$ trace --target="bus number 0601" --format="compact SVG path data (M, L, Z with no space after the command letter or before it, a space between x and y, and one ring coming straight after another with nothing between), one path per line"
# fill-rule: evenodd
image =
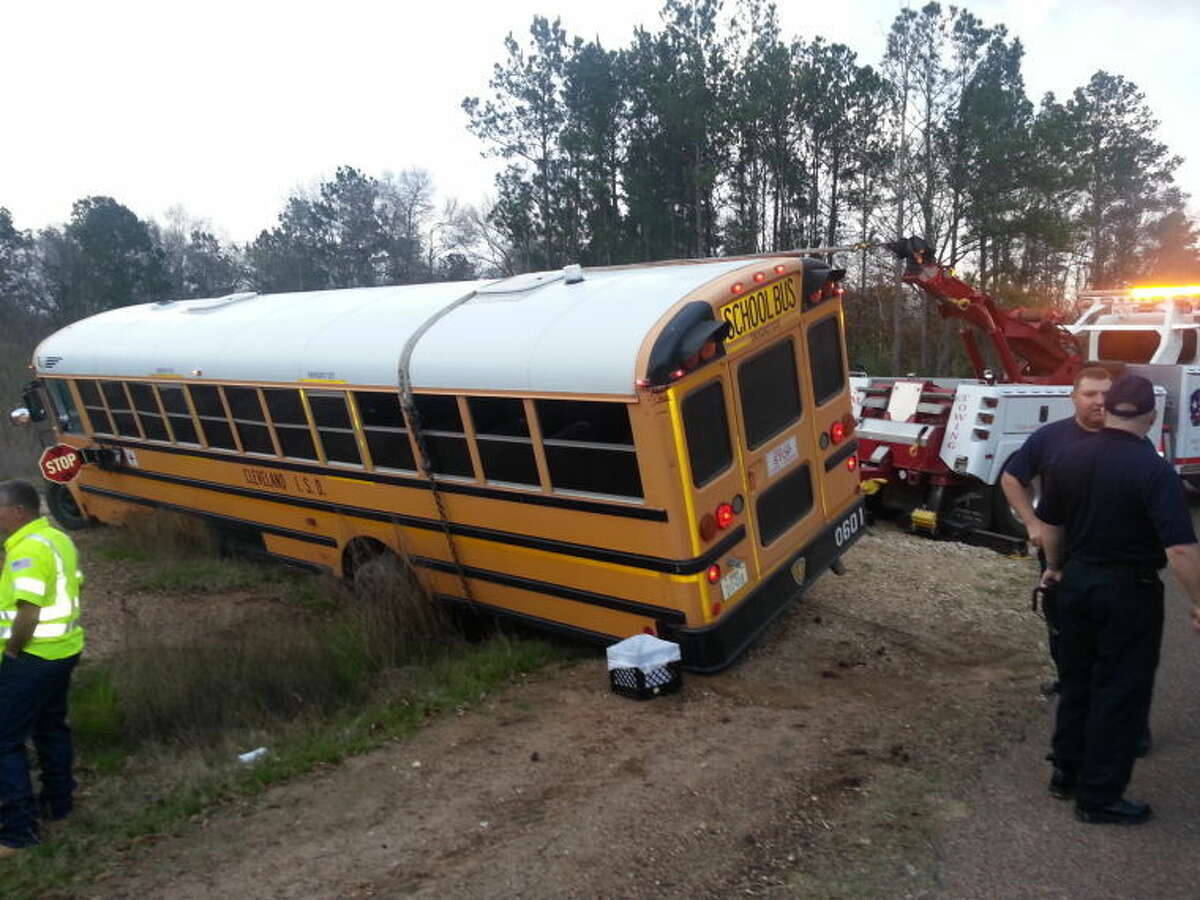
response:
M845 520L838 525L835 530L835 543L839 548L854 535L859 529L865 525L865 509L861 506Z

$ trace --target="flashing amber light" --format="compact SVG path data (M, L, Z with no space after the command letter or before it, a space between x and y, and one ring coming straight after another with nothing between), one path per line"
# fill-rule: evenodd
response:
M739 294L745 291L745 285L741 282L737 282L732 285L731 290L732 294Z
M786 268L783 264L777 264L774 268L774 272L781 275L785 272Z
M830 429L830 438L834 444L840 443L845 438L845 425L840 421L838 421L833 423Z
M847 469L852 472L858 468L858 460L856 456L852 455L847 459Z
M756 272L753 276L753 280L757 283L763 283L766 279L766 274L762 272Z
M1134 288L1130 289L1129 294L1132 299L1148 300L1153 299L1167 299L1185 296L1200 296L1200 285L1189 285L1185 286L1153 286Z
M717 508L715 514L716 522L719 528L723 529L728 528L733 521L735 517L733 506L729 503L722 503Z
M721 574L721 567L717 564L713 564L706 570L706 575L707 581L711 584L715 584L720 580Z
M710 541L716 534L718 530L718 526L716 518L710 513L706 513L701 519L699 525L700 534L703 540Z

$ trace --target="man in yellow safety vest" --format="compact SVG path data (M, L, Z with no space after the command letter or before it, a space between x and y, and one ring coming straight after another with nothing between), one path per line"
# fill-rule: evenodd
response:
M57 821L72 813L74 788L72 734L66 724L67 698L71 675L83 649L83 630L79 625L81 575L75 547L69 537L40 516L40 497L28 481L0 481L0 538L4 539L4 560L0 583L0 755L0 858L39 843L38 817ZM35 802L25 746L32 736L41 767L42 791Z

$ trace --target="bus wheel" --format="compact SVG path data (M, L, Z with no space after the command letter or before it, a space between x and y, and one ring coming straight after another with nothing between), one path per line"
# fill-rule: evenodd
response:
M343 554L342 570L344 579L348 582L357 598L362 599L384 594L389 595L410 594L421 590L410 565L388 545L371 538L357 538L349 542Z
M82 512L68 488L64 484L50 483L46 495L46 500L49 510L56 521L66 530L75 531L88 527L91 523L88 517Z

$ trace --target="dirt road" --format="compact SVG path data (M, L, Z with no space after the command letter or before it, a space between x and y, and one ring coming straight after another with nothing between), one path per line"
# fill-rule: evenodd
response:
M127 861L83 892L94 897L316 897L379 896L523 897L927 896L939 886L936 836L971 813L958 788L1023 737L1044 706L1036 687L1046 676L1038 622L1026 608L1031 565L978 549L908 537L890 531L867 536L847 559L850 575L824 578L741 664L716 677L688 676L683 694L639 704L610 694L602 657L540 673L429 725L414 738L280 787L127 855Z

